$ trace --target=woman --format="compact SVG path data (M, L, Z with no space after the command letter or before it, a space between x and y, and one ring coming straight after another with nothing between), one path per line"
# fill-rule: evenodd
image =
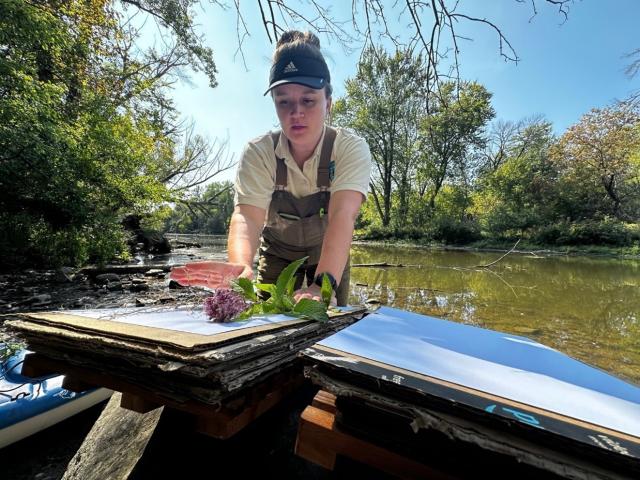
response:
M252 278L253 258L260 240L260 254L258 270L258 282L274 283L280 272L292 261L308 256L297 277L295 298L319 299L323 273L327 275L334 289L338 305L346 305L349 285L348 258L355 220L367 193L371 164L369 148L363 139L346 130L324 127L330 111L332 90L329 70L321 52L319 39L311 33L291 31L283 34L278 42L273 60L267 93L271 93L282 131L260 136L247 144L240 160L236 179L235 209L231 219L228 246L229 262L244 264L242 276ZM304 275L307 279L307 288L301 288Z

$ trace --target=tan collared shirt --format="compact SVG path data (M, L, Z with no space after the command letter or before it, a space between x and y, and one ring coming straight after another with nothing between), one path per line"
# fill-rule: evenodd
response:
M276 156L284 158L288 176L286 189L297 199L317 192L317 173L324 133L311 158L306 161L301 170L291 155L286 137L282 132L274 155L273 144L270 133L250 141L244 149L238 167L235 184L235 205L246 204L267 210L275 187L276 171ZM368 145L362 138L350 131L342 128L338 128L331 158L335 168L329 191L333 193L342 190L358 191L366 197L368 189L371 169L371 155Z

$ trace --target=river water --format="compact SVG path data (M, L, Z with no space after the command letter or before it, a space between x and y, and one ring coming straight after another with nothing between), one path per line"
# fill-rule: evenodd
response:
M353 245L351 252L352 265L384 263L403 266L353 266L351 274L351 290L350 303L360 303L374 298L382 304L463 323L529 337L640 385L640 260L581 256L546 256L542 254L510 254L489 268L478 267L497 261L504 253L435 250L431 249L387 246ZM220 258L225 246L224 237L197 238L204 246L197 253L206 258Z

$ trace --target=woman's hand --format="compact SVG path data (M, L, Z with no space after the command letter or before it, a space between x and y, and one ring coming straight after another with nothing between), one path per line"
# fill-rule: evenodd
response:
M238 278L246 278L253 281L254 275L253 269L252 265L244 265L244 269L242 271L238 276Z
M313 283L311 286L297 290L294 294L294 299L297 303L301 298L307 298L318 301L322 302L321 288ZM335 306L337 305L336 297L334 292L332 292L332 296L331 298L330 305Z
M220 288L229 288L229 282L241 275L246 271L247 267L243 264L215 261L202 261L200 262L192 262L180 267L174 267L171 271L169 278L183 286L202 286L214 290ZM253 273L250 265L249 270L253 276Z

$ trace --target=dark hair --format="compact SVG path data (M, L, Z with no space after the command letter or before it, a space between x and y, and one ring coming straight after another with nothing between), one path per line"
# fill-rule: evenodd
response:
M317 60L322 62L326 68L326 62L323 55L320 50L320 40L316 35L310 32L301 32L296 30L284 31L277 42L275 51L273 57L273 64L275 64L283 57L289 55L303 55ZM332 88L329 76L326 80L326 84L324 88L326 97L330 97L332 93Z

